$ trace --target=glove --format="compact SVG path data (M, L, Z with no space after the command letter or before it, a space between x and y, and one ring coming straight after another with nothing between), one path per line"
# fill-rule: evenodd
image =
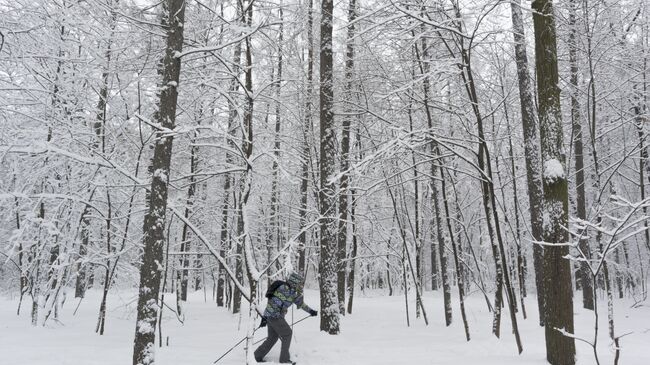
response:
M262 317L260 324L259 328L260 326L260 328L265 327L266 327L267 323L267 319L264 317Z
M318 315L318 311L311 309L310 308L309 314L312 316L316 316Z

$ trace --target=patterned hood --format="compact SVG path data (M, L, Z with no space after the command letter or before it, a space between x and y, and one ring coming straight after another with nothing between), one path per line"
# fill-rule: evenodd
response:
M289 276L287 280L287 283L294 288L299 289L297 288L302 288L304 280L303 276L296 272L292 272Z

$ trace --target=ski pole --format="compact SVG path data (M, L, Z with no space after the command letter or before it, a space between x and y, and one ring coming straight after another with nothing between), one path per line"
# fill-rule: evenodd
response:
M291 324L292 326L305 320L311 317L312 316L307 316ZM268 337L266 337L254 342L254 346L255 345L265 340Z
M242 339L233 346L226 352L223 355L213 362L213 364L217 363L219 361L229 353L233 350L240 344L245 340L246 340L247 337L245 337Z
M233 350L239 345L247 339L247 336L243 338L234 345L221 356L216 360L212 363L214 364L221 360L223 358ZM297 321L292 323L292 325L294 325L303 321L311 317L311 315L306 317L305 317ZM265 337L255 342L254 345L255 345L266 339L268 337ZM259 329L259 327L255 329L255 330Z

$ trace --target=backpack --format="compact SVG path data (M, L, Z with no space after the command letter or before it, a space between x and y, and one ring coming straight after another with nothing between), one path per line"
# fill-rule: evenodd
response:
M287 283L281 280L276 280L269 286L265 295L265 297L269 299L273 297L276 290L281 286Z

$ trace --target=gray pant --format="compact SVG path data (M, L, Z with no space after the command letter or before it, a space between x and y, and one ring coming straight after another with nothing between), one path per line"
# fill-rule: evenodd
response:
M286 363L290 362L290 356L289 351L292 335L292 330L284 318L278 319L268 319L267 324L268 332L268 336L264 342L255 350L254 355L257 362L264 358L279 339L281 340L281 346L280 363Z

